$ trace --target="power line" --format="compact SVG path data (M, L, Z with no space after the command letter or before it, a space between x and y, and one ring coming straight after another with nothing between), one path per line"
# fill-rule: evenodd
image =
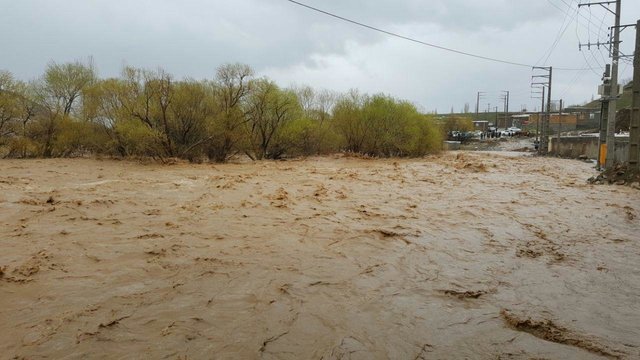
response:
M592 20L591 19L587 19L587 17L581 14L580 15L583 19L587 20L593 25L597 25L597 23L592 22ZM606 4L606 9L609 9L609 4ZM582 5L583 5L581 0L580 3ZM608 15L607 14L606 12L604 16ZM564 2L564 0L559 0L562 1ZM589 6L588 6L589 8L591 7ZM588 4L583 4L586 5ZM610 13L610 10L609 11Z
M591 28L590 26L592 22L592 11L590 5L588 8L589 12L588 27L587 26L588 31L587 38L587 43L591 43ZM592 52L592 57L596 62L598 66L604 68L605 65L601 65L599 60L598 60ZM606 60L604 58L602 63L606 64ZM602 52L598 51L599 54L602 58ZM597 37L595 41L599 41L599 37ZM598 46L598 50L601 50L599 48Z
M607 13L603 14L601 22L599 27L598 30L597 40L599 41L600 39L601 33L604 26L604 23L606 19L606 14ZM606 65L607 61L603 54L601 49L598 49L604 63L605 63Z
M593 53L593 52L589 51L589 54L594 61L596 62L596 66L594 68L594 65L590 62L585 54L585 51L580 51L581 55L582 54L585 61L588 65L590 71L591 70L597 77L601 76L602 75L595 70L597 69L603 71L605 67L605 65L600 64L599 60L597 59ZM579 36L578 39L579 41Z
M547 2L564 14L569 16L570 10L570 6L566 2L561 0L563 3L569 7L569 10L566 10L560 7L556 4L550 0L547 0ZM580 25L586 29L589 30L588 26L581 22L577 16L576 19L577 25ZM585 19L586 20L590 21L587 17L579 13L577 15Z
M569 17L570 12L568 11L566 12L564 17L563 22L554 41L551 46L542 56L536 63L536 65L541 63L546 63L549 59L559 43L559 42L564 35L569 26L575 19L578 13L577 9L576 11L568 22L567 21ZM574 0L571 0L571 2L569 5L569 10L570 10ZM547 55L544 61L540 61L545 57L545 53ZM566 21L566 25L565 24Z
M598 73L591 62L589 61L587 56L586 56L585 52L580 50L579 52L581 53L588 67L588 69L592 71L595 75L599 77L601 74ZM578 43L581 43L581 41L578 28L578 24L582 24L576 19L576 27L575 32ZM600 64L598 60L594 55L592 52L589 52L592 58L596 61L598 70L603 70L604 66Z
M602 29L602 25L604 22L606 18L606 14L604 14L602 18L601 24L598 30L596 41L600 42L600 34ZM602 49L598 46L597 50L604 64L608 63L602 52ZM591 6L588 7L589 11L589 16L590 22L591 24L592 15L592 11ZM587 43L591 43L590 37Z
M578 15L589 22L589 24L591 24L595 26L599 25L598 24L593 22L591 18L587 18L586 16L581 14L582 13L578 13ZM568 5L566 1L564 0L559 0L562 2L566 5ZM580 4L583 2L579 1L579 5Z
M294 0L285 0L294 4L323 14L346 22L378 32L422 45L438 49L484 60L522 67L533 68L534 65L527 64L504 60L471 53L446 47L419 40L369 25L314 7ZM585 69L556 68L557 70L576 71L580 71Z
M588 31L588 35L597 35L594 30L591 29L590 25L599 26L592 19L584 15L578 11L576 19L575 18L576 24L576 28L578 24ZM562 9L556 4L550 0L547 0L547 2L564 14L567 15L570 13L571 4L568 3L564 0L560 0L561 2L569 7L569 10ZM588 24L587 25L579 18L586 20ZM582 4L582 2L578 0L578 5Z
M580 80L584 75L587 71L585 70L586 71L577 72L574 77L562 92L559 98L564 98L566 94L568 94L574 87L578 80Z

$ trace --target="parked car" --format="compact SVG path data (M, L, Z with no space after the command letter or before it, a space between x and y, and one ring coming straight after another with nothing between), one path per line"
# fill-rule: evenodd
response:
M462 143L464 143L468 141L474 137L474 133L472 132L467 132L451 131L450 133L449 131L447 138L451 141L459 141Z

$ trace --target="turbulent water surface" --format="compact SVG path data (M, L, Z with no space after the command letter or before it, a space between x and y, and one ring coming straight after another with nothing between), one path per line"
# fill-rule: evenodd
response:
M374 160L334 157L295 161L216 165L142 165L130 162L87 160L0 161L0 358L191 358L341 359L541 358L555 359L640 358L640 191L625 187L588 185L585 180L595 173L591 165L577 161L482 153L454 153L420 160Z

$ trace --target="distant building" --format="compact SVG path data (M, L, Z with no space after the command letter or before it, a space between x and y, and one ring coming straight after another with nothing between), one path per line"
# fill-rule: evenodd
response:
M562 131L571 131L576 130L577 124L577 119L578 119L577 115L568 113L563 113L561 114L551 114L549 125L551 131L557 133L559 128L561 132Z
M579 130L594 129L599 128L601 114L600 107L595 108L593 107L573 106L565 109L566 112L577 116L576 127Z
M549 120L549 129L551 133L557 133L558 129L563 132L568 131L573 131L577 129L578 117L576 114L563 113L562 114L552 113ZM535 127L538 120L539 114L529 114L529 119L528 124L529 126L533 125ZM539 124L542 124L541 120Z
M518 114L516 115L511 115L510 118L510 123L509 127L513 127L514 126L522 129L526 126L530 124L530 114Z

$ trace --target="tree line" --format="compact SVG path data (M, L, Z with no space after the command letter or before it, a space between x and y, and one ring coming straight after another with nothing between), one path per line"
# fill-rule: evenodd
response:
M91 63L73 62L60 64L51 62L39 79L29 82L18 81L8 71L0 71L0 156L17 158L40 157L64 157L100 154L125 157L136 156L152 157L157 159L180 158L195 162L206 161L223 162L236 155L248 156L252 159L277 159L282 157L315 155L344 151L373 156L420 156L440 150L444 130L432 116L420 113L413 104L384 95L368 95L353 91L343 94L315 90L309 87L283 88L270 79L256 76L249 66L241 64L227 64L219 67L213 79L203 80L186 79L178 80L165 71L125 67L120 77L100 79Z

